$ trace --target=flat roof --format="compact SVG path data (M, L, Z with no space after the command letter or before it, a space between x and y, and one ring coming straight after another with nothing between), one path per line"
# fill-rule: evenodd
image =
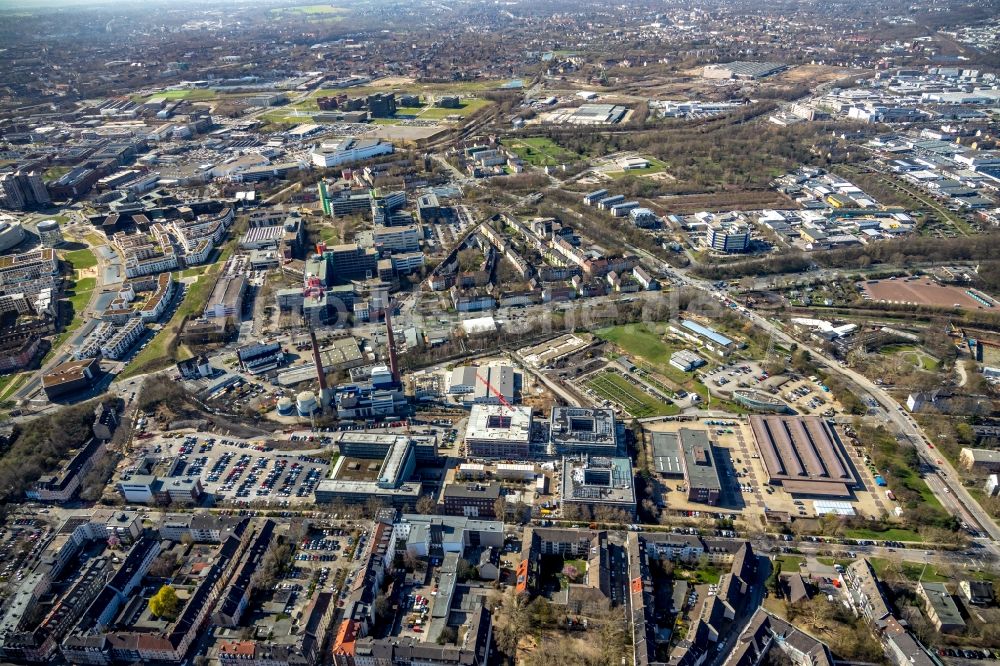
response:
M631 462L628 458L619 457L589 456L583 459L564 457L563 462L562 497L564 501L572 501L634 505L636 500Z
M500 497L501 483L475 484L477 483L453 483L445 486L443 493L443 497L486 499L495 500Z
M669 476L683 476L683 467L681 461L680 443L677 433L669 432L652 432L653 459L654 467L657 473Z
M351 337L345 337L334 340L328 345L320 349L319 353L324 369L332 369L347 364L362 361L364 357L355 338Z
M529 442L532 419L531 407L522 406L508 407L501 405L481 405L477 404L472 407L466 430L466 439L500 441Z
M721 491L721 485L707 430L683 428L678 431L681 452L683 456L686 481L690 487L712 489Z
M734 344L734 341L722 334L709 327L704 326L691 320L682 320L681 325L687 329L718 344L728 347Z
M86 378L85 370L99 364L99 360L94 358L77 361L72 361L64 363L54 367L51 371L42 376L42 381L43 387L49 387L80 380Z
M958 608L951 595L943 583L927 582L921 582L922 591L928 603L932 606L940 621L944 625L957 625L964 626L965 623Z
M576 407L552 407L550 437L553 441L565 446L617 446L615 415L612 409Z

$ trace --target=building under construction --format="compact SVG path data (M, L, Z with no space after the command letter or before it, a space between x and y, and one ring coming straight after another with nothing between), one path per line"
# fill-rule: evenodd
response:
M528 459L531 455L532 411L530 407L501 405L473 405L466 430L465 439L471 457L515 459Z

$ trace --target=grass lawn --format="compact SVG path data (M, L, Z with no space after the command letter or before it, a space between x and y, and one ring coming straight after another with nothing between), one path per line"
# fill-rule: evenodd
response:
M96 286L96 278L84 278L75 282L72 288L73 295L68 299L73 306L74 312L74 319L85 309L89 302L93 291Z
M0 401L4 401L24 384L30 377L32 373L27 373L11 374L0 377Z
M205 272L211 267L211 264L206 264L187 268L180 272L180 277L194 277L202 275Z
M215 99L219 96L213 90L199 88L195 89L176 89L166 90L139 97L136 101L145 102L154 98L163 98L167 100L179 100L202 101Z
M289 107L266 112L259 117L273 123L277 123L298 124L311 122L311 112L296 109Z
M310 240L318 242L323 242L329 244L336 244L340 242L338 230L333 226L325 224L319 224L308 229Z
M85 249L76 250L64 253L63 260L71 264L75 270L82 270L91 268L97 265L97 260L93 253L90 249L84 248Z
M891 528L881 532L874 530L857 528L859 529L846 529L843 536L849 539L885 540L898 541L923 542L923 538L915 531L902 528Z
M798 573L801 569L801 564L805 562L805 558L801 556L791 555L782 555L774 558L775 563L780 562L782 571L784 573Z
M493 103L489 100L477 98L462 99L458 108L443 108L431 106L425 108L422 112L418 114L418 118L426 120L439 120L456 115L464 118Z
M631 384L620 375L613 372L605 372L599 374L587 381L587 386L596 393L620 405L633 417L640 418L651 416L671 415L679 412L679 408L675 405L664 403Z
M679 571L675 568L675 576L694 584L718 584L721 578L721 571L711 566L690 570L685 570Z
M887 355L905 351L914 351L917 347L913 345L895 344L882 346L878 351L879 354Z
M563 148L546 137L529 137L525 138L512 140L508 145L518 156L527 163L537 167L554 166L579 159L578 155Z
M692 380L694 373L684 372L669 364L669 356L682 346L669 343L662 338L661 330L666 330L664 325L655 324L655 330L644 324L631 324L612 327L597 331L598 336L615 344L631 355L641 358L653 369L679 385L683 385ZM693 386L686 389L696 390Z
M46 170L43 177L47 180L57 180L71 170L71 167L63 166L53 166Z
M868 558L879 577L883 577L887 569L893 566L898 566L899 570L903 577L913 582L921 581L926 582L949 582L950 578L941 574L932 563L926 565L915 562L908 562L894 563L887 559L881 558Z

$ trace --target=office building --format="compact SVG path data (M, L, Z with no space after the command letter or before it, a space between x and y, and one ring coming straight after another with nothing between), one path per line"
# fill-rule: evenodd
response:
M751 236L749 226L744 223L728 222L715 222L710 225L707 237L707 244L714 250L727 253L738 253L745 252L749 249Z
M452 483L446 485L442 494L444 514L454 516L463 516L473 518L502 518L502 516L497 516L495 510L495 503L501 496L501 483Z
M936 630L942 633L959 633L965 630L966 624L955 602L944 583L928 582L920 582L917 586L917 594L924 602L925 614Z
M564 455L590 454L597 456L614 456L619 454L621 437L620 431L612 409L569 407L554 406L552 410L549 433L552 452Z
M95 385L102 375L98 358L92 358L75 361L71 361L56 366L42 376L42 387L46 395L50 400L88 389Z
M367 97L366 102L370 118L392 118L396 113L397 109L395 97L394 93L376 93Z
M585 511L590 517L595 517L603 510L622 510L629 516L635 516L636 498L631 463L629 459L624 457L584 456L579 458L567 456L563 458L562 469L562 499L564 510L568 507L577 507Z
M707 431L683 428L678 433L681 465L687 488L687 496L689 501L715 506L719 503L721 494L721 484L716 463Z

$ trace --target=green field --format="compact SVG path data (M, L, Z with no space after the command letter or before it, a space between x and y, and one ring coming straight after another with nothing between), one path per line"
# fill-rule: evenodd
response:
M844 538L853 539L885 540L909 542L923 542L923 538L915 531L901 528L891 528L883 531L879 531L868 529L856 528L858 529L846 529L843 534Z
M195 89L177 89L165 90L150 94L137 96L133 96L133 100L137 102L142 103L154 98L163 98L167 100L177 100L204 101L216 99L218 95L215 91L208 89L199 88Z
M290 107L284 107L276 110L263 113L260 117L272 123L282 123L293 124L312 123L312 118L308 111L305 116L301 113L297 113L296 110Z
M593 377L586 382L588 387L596 393L615 403L620 405L632 416L638 418L653 416L662 416L680 413L676 405L664 403L629 382L616 372L606 371Z
M53 166L46 170L43 177L47 180L57 180L64 175L71 171L71 167L63 166Z
M295 19L304 20L311 24L331 24L338 23L344 20L347 10L327 4L313 4L274 8L270 10L273 18Z
M63 255L63 260L71 264L75 270L84 270L96 266L98 260L90 249L85 248L68 252Z
M477 98L465 98L460 101L460 108L443 108L432 106L425 107L416 117L426 120L438 120L457 115L464 118L492 104L489 100Z
M513 140L508 144L511 150L517 154L523 161L534 166L555 166L580 159L578 155L561 147L546 137L530 137L526 138Z
M93 291L96 286L96 278L91 277L78 280L71 288L73 295L69 297L69 301L73 306L75 315L74 318L85 309L89 302Z
M32 376L31 372L6 375L0 378L0 401L6 401L15 392Z
M704 403L741 414L744 410L736 406L711 396L706 386L695 378L695 373L684 372L669 364L671 354L686 346L672 343L663 339L663 332L667 328L662 324L630 324L602 329L596 332L597 336L614 344L631 357L634 362L644 370L657 373L676 385L672 390L681 389L698 394Z

